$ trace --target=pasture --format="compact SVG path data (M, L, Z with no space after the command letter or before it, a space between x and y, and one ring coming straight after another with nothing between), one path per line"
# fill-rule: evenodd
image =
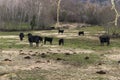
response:
M65 29L63 34L58 34L58 30L51 30L31 31L23 31L25 35L25 37L22 42L19 40L19 36L18 36L20 32L0 32L0 80L119 80L120 78L120 40L119 38L115 39L111 39L111 44L108 46L101 46L99 40L99 36L104 33L104 28L102 27L92 26L94 27L86 27L79 29L69 29L71 30ZM30 47L27 36L28 33L32 33L32 34L41 36L42 37L53 37L53 44L51 45L48 43L44 44L40 43L39 47L36 47L35 44L31 47ZM64 40L64 44L63 46L59 46L58 40L61 38L65 39ZM84 35L78 36L78 31L84 31ZM104 73L106 74L99 74L95 72L100 71L106 72Z

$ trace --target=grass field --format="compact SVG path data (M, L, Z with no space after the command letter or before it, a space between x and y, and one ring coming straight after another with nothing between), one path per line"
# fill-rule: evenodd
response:
M99 40L98 36L101 35L100 32L104 31L103 27L93 26L95 27L87 27L79 29L71 30L65 30L65 34L59 34L58 35L57 30L32 31L26 32L28 31L21 31L25 33L25 37L23 41L20 41L18 36L20 32L0 32L0 71L1 69L0 75L0 79L3 80L119 80L120 78L120 66L118 62L120 59L120 40L119 38L115 39L111 39L111 43L110 46L101 46ZM40 44L39 47L35 47L34 43L34 47L30 47L27 38L27 33L31 33L35 35L39 35L43 37L48 36L52 37L54 38L53 43L51 46L48 42L47 45ZM65 42L65 46L58 46L58 42L59 38L64 38ZM78 31L85 31L85 36L78 36ZM102 70L106 72L106 74L97 74L96 71L99 71ZM25 59L26 56L30 58ZM85 58L88 57L88 59Z

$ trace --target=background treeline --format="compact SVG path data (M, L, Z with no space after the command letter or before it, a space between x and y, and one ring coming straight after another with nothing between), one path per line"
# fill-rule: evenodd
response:
M49 26L54 26L55 22L56 24L57 8L57 1L59 0L6 0L0 0L0 30L22 30L39 29L45 29L51 27ZM78 0L74 1L75 0L63 0L61 3L60 18L60 22L69 23L67 22L84 23L95 25L99 25L113 21L115 16L115 12L112 10L111 9L111 4L106 5L102 5L95 3L85 2L83 3ZM120 10L118 6L117 8L119 10Z

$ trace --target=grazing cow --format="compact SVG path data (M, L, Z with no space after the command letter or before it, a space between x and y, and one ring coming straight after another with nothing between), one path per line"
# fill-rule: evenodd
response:
M99 37L99 38L101 45L104 45L104 43L107 43L108 46L110 43L110 37L107 35L103 35Z
M20 33L19 35L20 41L22 41L24 37L24 33Z
M50 27L50 30L54 30L56 28L54 27Z
M78 34L79 36L82 35L84 36L84 31L79 31Z
M35 35L34 37L30 32L28 35L28 40L30 44L30 46L33 46L33 42L35 42L37 47L39 46L39 42L44 40L43 39L43 38L39 36Z
M62 33L63 35L64 31L65 30L60 30L59 28L58 33Z
M64 45L64 39L59 39L59 45Z
M46 41L50 43L51 44L52 44L53 38L49 37L45 37L44 40L44 44L46 44Z

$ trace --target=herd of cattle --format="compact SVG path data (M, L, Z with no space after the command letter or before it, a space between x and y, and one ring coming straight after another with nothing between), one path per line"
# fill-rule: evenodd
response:
M40 42L46 44L46 42L49 42L51 45L53 41L53 38L51 37L44 37L44 38L40 36L36 35L31 35L33 34L29 33L26 35L28 36L28 40L30 44L30 46L33 46L33 43L36 43L37 48L38 47ZM60 42L58 44L60 45L64 45L64 39L62 38L60 38L58 42ZM20 41L22 41L24 37L24 33L20 33L19 35ZM65 30L59 30L58 33L62 33L63 35L64 31Z
M44 43L45 45L47 41L48 42L51 44L52 44L53 38L51 37L46 37L42 38L42 37L37 35L33 35L30 33L27 34L28 38L28 39L30 46L33 46L33 43L36 43L37 48L38 47L40 42ZM110 43L110 37L107 35L102 35L100 36L99 37L99 38L101 45L104 45L104 43L107 43L108 46ZM60 45L64 45L64 40L62 37L60 40L59 38L58 44ZM22 41L24 37L24 33L20 33L19 35L20 41ZM78 34L79 36L82 35L84 36L84 31L79 31ZM59 35L60 33L63 34L64 32L64 30L60 30L59 28L58 33Z

